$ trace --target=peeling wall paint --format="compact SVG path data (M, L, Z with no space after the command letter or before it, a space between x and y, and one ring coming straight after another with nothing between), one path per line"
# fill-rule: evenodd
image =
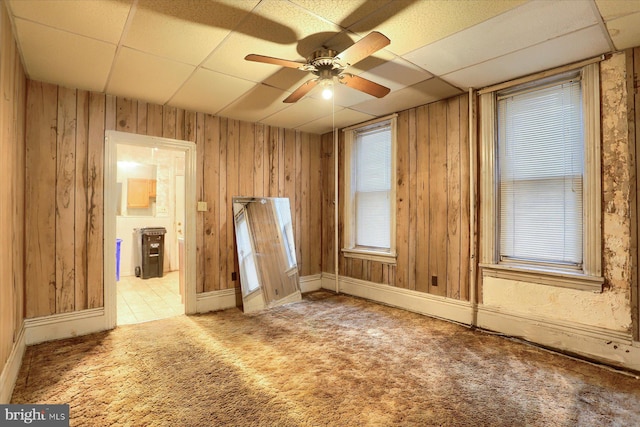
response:
M490 277L484 277L484 305L501 308L517 314L529 315L567 322L574 322L621 332L628 332L631 327L631 317L628 293L612 290L600 294L582 290L577 290L510 280Z
M619 53L600 63L601 74L602 190L602 202L603 274L605 278L605 288L602 293L598 293L488 277L483 278L483 304L511 312L571 322L625 332L631 331L631 298L630 294L632 274L631 204L633 200L630 192L632 176L631 145L628 139L628 121L626 79L626 61L624 53Z

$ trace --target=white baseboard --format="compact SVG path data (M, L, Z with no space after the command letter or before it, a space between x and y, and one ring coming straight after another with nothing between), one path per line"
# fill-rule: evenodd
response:
M448 320L469 325L472 321L472 310L469 302L431 295L426 293L390 286L347 277L339 277L339 290L343 293L360 297L429 316ZM322 284L323 288L335 291L335 275L322 273Z
M478 310L478 327L516 337L567 353L576 355L608 364L640 372L640 347L633 343L631 333L616 331L582 324L513 313L489 307L480 306Z
M310 292L320 290L322 287L322 274L317 274L315 275L303 276L299 278L300 286L302 293Z
M554 319L518 314L479 305L476 312L477 320L475 326L509 336L518 338L569 354L580 356L584 358L627 369L640 372L640 343L633 342L631 333L618 331ZM470 303L431 295L423 293L341 276L338 283L340 292L393 306L410 311L471 326L474 322L473 309ZM335 274L322 273L322 289L336 291Z
M25 319L24 324L26 345L30 345L48 341L73 337L103 331L109 329L106 324L105 308L96 308L75 312L59 314L48 316L29 319Z
M25 338L25 330L23 325L20 331L7 361L4 366L0 374L0 404L9 404L22 362L26 347Z
M240 290L232 287L231 289L227 289L196 294L196 313L204 313L212 311L216 311L236 307L239 296Z

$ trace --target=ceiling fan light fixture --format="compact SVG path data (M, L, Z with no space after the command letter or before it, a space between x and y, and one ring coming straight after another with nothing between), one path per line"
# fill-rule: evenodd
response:
M322 95L323 99L330 100L333 96L333 79L329 79L331 80L323 80L322 83Z

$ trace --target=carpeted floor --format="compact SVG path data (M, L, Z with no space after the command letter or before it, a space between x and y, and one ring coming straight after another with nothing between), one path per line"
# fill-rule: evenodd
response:
M117 328L113 331L28 347L11 403L70 403L71 425L78 426L626 426L640 425L640 379L495 336L356 298L321 291L306 295L302 302L251 315L235 309L191 317L184 316Z

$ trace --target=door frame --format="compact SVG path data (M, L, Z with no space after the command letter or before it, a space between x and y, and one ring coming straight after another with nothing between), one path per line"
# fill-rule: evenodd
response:
M134 134L117 131L105 131L104 214L104 303L107 329L115 328L117 324L117 299L115 273L116 265L115 252L116 230L117 186L117 145L121 144L154 147L167 150L182 151L185 155L185 222L184 226L185 254L185 314L191 314L196 313L196 145L192 142L152 136Z

